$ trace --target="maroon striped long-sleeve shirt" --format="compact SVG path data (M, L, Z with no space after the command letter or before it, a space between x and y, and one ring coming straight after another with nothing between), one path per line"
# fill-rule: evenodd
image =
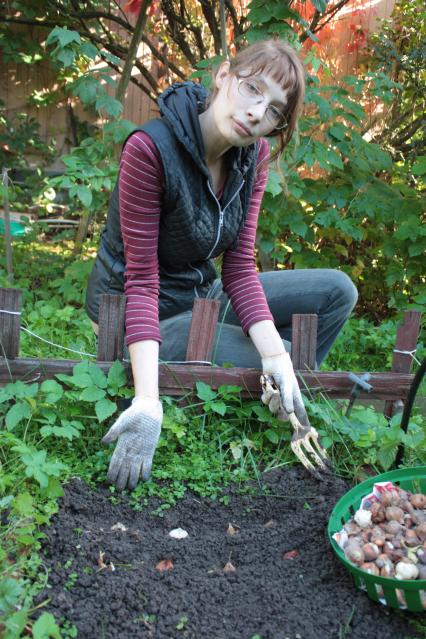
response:
M127 299L125 320L127 345L142 340L151 339L161 342L158 307L159 287L159 267L157 250L162 197L164 186L164 173L160 155L153 141L145 132L137 131L129 138L124 147L120 162L119 195L120 218L126 265L124 291ZM222 283L245 332L257 321L273 319L255 268L254 245L259 211L268 176L268 165L266 161L257 174L244 227L240 232L238 248L224 252L222 264ZM261 138L258 156L258 165L269 156L269 148L266 140ZM222 193L216 193L218 199Z

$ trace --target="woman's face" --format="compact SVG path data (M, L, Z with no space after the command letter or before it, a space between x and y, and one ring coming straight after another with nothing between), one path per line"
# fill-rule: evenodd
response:
M270 120L271 114L284 112L287 101L287 92L267 74L261 74L249 76L245 73L238 77L229 74L229 62L224 62L221 67L216 77L216 84L218 91L211 105L214 121L220 135L232 146L248 146L262 136L267 135L273 131L275 127ZM241 79L249 82L250 86L241 86Z

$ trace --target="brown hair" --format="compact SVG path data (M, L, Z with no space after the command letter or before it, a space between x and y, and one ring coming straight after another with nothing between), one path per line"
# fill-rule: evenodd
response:
M279 39L270 39L257 42L239 51L236 56L230 59L230 74L249 77L265 72L288 92L288 98L284 110L284 115L288 123L286 128L273 131L265 137L276 137L280 140L269 161L276 159L278 163L283 151L290 141L297 126L297 121L302 109L305 90L305 75L303 66L295 50L286 43ZM209 97L208 104L213 101L218 91L216 86ZM215 79L218 68L212 73Z

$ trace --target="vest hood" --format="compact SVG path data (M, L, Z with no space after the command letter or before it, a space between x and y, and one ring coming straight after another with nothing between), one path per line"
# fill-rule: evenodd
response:
M190 81L186 82L173 84L160 95L157 101L162 117L170 126L173 133L190 154L197 165L208 178L209 172L205 159L205 150L198 116L206 109L206 102L210 92L203 85ZM226 168L233 170L239 169L243 175L247 172L253 161L255 145L253 144L246 147L231 147L224 157Z
M165 120L169 123L174 134L184 146L193 158L196 163L202 168L204 173L208 176L208 171L205 160L205 150L198 115L204 111L209 92L202 85L188 81L189 82L176 83L171 86L162 93L157 100L161 114Z

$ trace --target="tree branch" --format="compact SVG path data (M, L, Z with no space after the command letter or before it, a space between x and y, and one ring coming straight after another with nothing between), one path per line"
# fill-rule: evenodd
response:
M125 60L119 83L117 88L115 98L122 103L124 100L126 89L130 79L133 66L136 57L137 49L141 39L142 33L147 21L147 11L151 3L151 0L142 0L142 5L141 5L137 21Z
M328 10L323 14L321 14L316 9L310 25L308 29L312 33L316 33L322 30L346 4L348 4L350 0L339 0L339 2ZM303 42L310 36L305 32L299 38L300 42ZM320 17L322 16L325 18L323 22L320 22Z
M181 71L174 63L167 59L162 54L159 49L156 48L146 35L142 35L142 42L148 46L153 56L165 66L169 67L172 72L178 77L183 80L187 79L186 78L186 74Z
M169 33L173 40L178 46L183 54L194 68L196 66L197 60L185 38L181 29L177 25L184 28L186 27L185 21L180 18L174 11L172 4L170 0L162 0L161 5L163 11L168 20Z
M214 10L212 4L207 0L200 0L201 7L205 18L210 29L211 34L213 38L215 51L216 55L220 55L221 49L221 44L220 33L219 28Z

